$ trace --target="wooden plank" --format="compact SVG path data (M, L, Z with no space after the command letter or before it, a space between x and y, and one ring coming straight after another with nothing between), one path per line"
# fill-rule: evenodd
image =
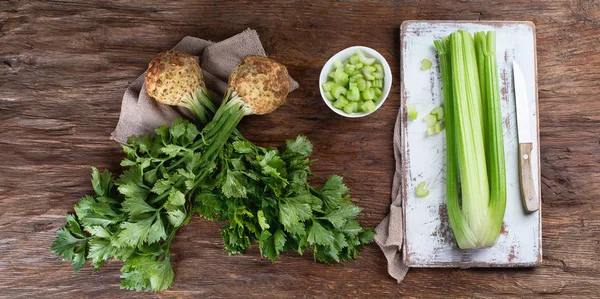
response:
M540 265L542 258L541 233L541 211L530 213L524 211L520 194L518 148L512 66L512 60L517 61L522 68L528 89L530 111L534 137L538 135L535 27L531 22L459 22L435 21L405 21L401 29L401 70L403 75L401 84L402 112L407 104L416 105L421 117L415 121L404 121L402 125L404 182L403 187L404 198L403 203L405 237L403 259L407 265L416 267L523 267ZM495 245L489 248L469 250L462 250L457 247L448 220L445 195L445 134L426 136L427 125L422 118L434 108L443 104L440 70L433 41L460 29L472 32L494 30L496 34L496 51L500 81L501 105L505 145L507 184L507 206L502 231ZM535 177L534 188L541 197L539 186L540 171L538 138L534 138L531 162ZM427 181L430 194L424 198L417 197L414 191L420 181ZM433 61L433 67L426 71L419 70L423 58Z
M600 204L600 147L597 139L600 134L600 75L599 4L593 1L558 0L542 1L385 1L332 3L324 1L163 1L117 0L95 1L8 1L0 2L0 266L0 298L171 297L405 297L547 297L596 298L600 284ZM399 24L409 19L514 19L534 21L537 26L539 79L544 261L538 269L411 269L402 285L387 276L385 259L375 243L363 249L357 261L332 266L315 263L310 255L286 255L273 264L260 257L256 247L240 257L224 254L217 224L195 218L177 234L172 250L175 260L175 282L171 289L159 295L119 290L119 263L108 263L96 274L88 267L78 273L48 251L56 232L79 198L92 191L89 183L91 166L118 171L122 154L118 145L108 138L118 119L120 100L127 84L143 72L153 55L174 45L188 34L217 41L250 27L257 30L268 54L287 65L291 75L299 81L301 88L290 96L289 101L272 115L246 118L239 127L247 138L263 145L280 145L299 134L307 135L315 145L312 168L316 185L331 173L343 174L355 202L364 209L359 222L372 227L388 214L394 169L392 138L393 125L400 106L399 78L394 78L392 90L384 106L370 117L351 121L337 116L325 106L318 92L318 75L327 58L346 47L362 44L378 50L389 63L395 76L399 73Z

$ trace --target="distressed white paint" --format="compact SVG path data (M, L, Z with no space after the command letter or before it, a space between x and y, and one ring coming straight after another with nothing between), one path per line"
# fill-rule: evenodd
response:
M513 59L517 61L522 70L527 84L534 140L532 157L533 173L539 175L537 111L536 59L535 52L535 30L529 22L450 22L406 21L401 32L402 73L403 95L401 111L405 111L405 104L415 104L420 115L418 119L403 125L403 160L405 172L404 185L405 231L404 262L413 267L425 267L532 266L541 262L541 209L531 214L525 213L521 202L518 177L518 150L512 69L511 64ZM497 35L497 58L500 77L500 90L506 89L506 94L501 93L507 176L507 207L504 221L505 231L493 247L474 250L461 250L456 247L446 216L445 203L445 132L430 137L426 137L427 126L423 119L433 108L442 104L441 76L433 42L459 29L463 29L470 32L495 30ZM427 197L419 198L415 196L416 185L422 181L427 182L430 193ZM420 65L423 58L431 60L434 64L428 71L420 71ZM535 186L539 195L539 180L535 180Z

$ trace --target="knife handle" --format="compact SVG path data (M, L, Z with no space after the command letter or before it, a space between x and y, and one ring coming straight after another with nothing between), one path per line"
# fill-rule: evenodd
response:
M523 203L524 209L528 212L533 212L538 210L539 206L539 200L534 187L534 178L532 169L531 156L532 149L533 145L532 143L519 143L519 160L521 195Z

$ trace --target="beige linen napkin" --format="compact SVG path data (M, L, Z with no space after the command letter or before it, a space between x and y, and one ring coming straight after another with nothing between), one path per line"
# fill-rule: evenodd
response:
M392 203L390 207L390 213L375 229L376 234L374 238L375 242L379 245L387 260L388 268L388 273L399 283L403 280L409 268L403 263L401 252L404 238L403 233L402 195L401 192L402 177L401 152L401 131L402 109L398 114L395 126L393 139L394 155L396 163L395 172L393 180L392 197Z
M248 55L255 55L266 56L258 35L256 31L251 29L246 29L241 33L220 42L216 43L198 38L188 36L182 39L173 49L186 52L199 58L200 64L207 88L221 97L225 92L229 75L233 69L242 58ZM178 117L192 117L188 109L165 105L157 102L146 93L144 83L145 73L140 76L127 88L123 97L120 117L117 126L111 135L112 140L122 143L126 143L129 136L149 134L153 133L155 128L162 125L169 124ZM290 92L298 88L298 83L290 77Z

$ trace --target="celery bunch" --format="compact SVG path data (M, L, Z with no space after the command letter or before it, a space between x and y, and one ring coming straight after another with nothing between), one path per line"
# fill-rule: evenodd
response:
M506 206L506 175L504 157L504 148L497 65L495 54L495 32L477 32L474 37L468 32L460 30L441 40L433 41L439 55L444 96L444 111L446 122L447 156L446 175L447 208L450 222L458 247L464 249L488 247L494 244L500 233ZM459 202L459 189L462 197Z

